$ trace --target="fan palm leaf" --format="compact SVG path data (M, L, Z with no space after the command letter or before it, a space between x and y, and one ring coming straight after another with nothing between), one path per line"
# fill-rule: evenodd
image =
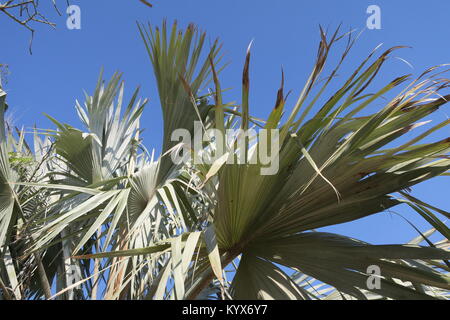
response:
M450 138L426 143L422 141L449 125L448 119L414 135L419 127L429 126L428 117L438 111L450 96L444 93L450 81L443 77L444 66L430 68L417 78L407 75L391 80L372 94L367 90L397 46L377 55L378 48L370 53L330 96L325 96L355 42L352 32L340 36L339 30L329 36L321 29L318 53L313 69L297 101L291 109L287 107L283 74L273 110L265 120L252 118L250 95L250 45L244 61L240 106L224 102L220 80L220 45L216 40L207 51L203 50L206 36L190 24L183 32L175 23L170 31L165 22L161 29L138 25L154 70L164 122L161 156L149 155L140 139L140 119L146 100L140 103L136 89L126 108L122 109L124 86L118 73L105 85L101 75L92 96L86 95L84 106L77 102L76 109L84 128L79 129L50 118L58 129L44 132L43 142L34 131L35 152L27 151L39 173L35 175L12 164L7 150L30 150L22 133L15 143L11 134L8 139L2 120L0 164L0 234L3 258L0 287L4 297L19 299L24 291L18 289L22 273L10 253L11 231L22 233L27 240L21 254L35 266L52 264L47 260L52 254L56 263L43 274L51 280L56 279L57 292L52 298L87 299L186 299L217 297L223 299L446 299L450 290L448 237L450 232L440 216L449 217L449 213L413 196L409 190L416 184L449 173ZM406 244L372 245L364 241L315 229L352 221L385 211L405 203L446 239L436 243L427 242L428 233L421 234L421 238ZM229 129L254 130L243 143L236 139L211 139L201 145L201 150L180 145L171 138L175 129L185 129L192 136L211 128L223 133ZM332 48L343 39L349 39L340 59L329 75L321 81ZM271 165L257 156L267 150L279 167L275 172L267 171ZM380 268L379 286L368 286L372 266ZM170 157L182 148L188 157L181 163L174 163ZM42 297L43 289L35 289L28 297ZM0 94L1 116L4 112L4 92ZM214 87L207 94L201 91L209 84ZM216 153L222 146L226 150L219 158ZM21 212L27 218L19 225ZM194 121L201 121L201 129L195 126ZM424 238L429 246L421 245Z

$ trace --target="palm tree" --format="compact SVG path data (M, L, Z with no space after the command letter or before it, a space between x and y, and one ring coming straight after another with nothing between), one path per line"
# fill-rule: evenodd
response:
M420 141L449 124L447 119L409 140L400 139L426 122L420 121L438 110L450 96L440 94L449 84L442 66L430 68L414 80L408 74L389 82L377 92L368 94L367 89L395 47L374 58L378 50L372 51L327 100L324 95L356 40L352 33L327 35L322 31L316 62L298 100L290 111L286 111L283 76L274 107L265 121L250 116L249 99L250 49L246 56L243 74L241 105L223 102L219 76L221 69L221 46L217 40L205 51L205 35L191 25L181 32L176 23L169 29L164 22L161 29L138 25L156 76L164 123L164 133L161 156L156 157L145 148L140 137L140 118L147 100L139 100L137 89L128 103L123 102L124 86L118 73L105 84L101 74L92 96L86 95L84 104L76 102L76 110L84 128L78 129L50 117L57 130L33 130L33 149L28 145L23 129L14 133L4 125L5 92L0 93L0 187L0 242L2 258L0 265L0 292L3 299L212 299L447 299L450 287L449 270L449 230L440 217L450 217L449 213L412 196L409 187L429 179L448 174L450 138L428 144ZM431 228L406 244L376 245L341 235L316 230L323 227L352 221L387 210L404 203L428 221ZM227 140L225 155L207 164L194 161L200 154L213 159L221 139L212 139L202 145L202 150L190 149L172 140L173 130L183 128L192 135L198 133L193 121L201 121L202 129L215 129L222 133L231 128L278 130L278 144L271 137L270 144L278 155L279 169L275 175L261 175L265 164L255 156L263 142L253 135L242 145ZM333 44L347 38L347 44L337 65L324 80L320 80ZM176 165L170 156L181 151L191 157ZM377 286L368 285L373 267L380 269ZM382 106L377 113L361 116L360 112L375 104ZM403 89L388 103L382 98L402 85ZM434 243L428 238L438 232L444 239ZM247 161L243 165L230 160L242 155ZM214 89L202 91L211 84Z

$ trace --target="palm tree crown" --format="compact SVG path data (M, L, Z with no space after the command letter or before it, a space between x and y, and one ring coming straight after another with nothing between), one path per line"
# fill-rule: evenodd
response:
M129 101L124 101L124 85L118 73L105 84L101 74L92 96L86 95L84 103L76 102L76 110L83 126L81 130L50 117L57 130L32 130L33 148L27 143L24 130L15 132L5 126L4 117L6 93L0 90L0 294L2 299L202 299L420 299L447 298L450 287L449 270L449 230L439 216L450 217L449 213L412 196L409 188L421 182L447 173L450 167L450 138L423 144L422 139L450 124L448 119L406 141L405 135L428 122L420 121L438 110L450 96L441 94L450 82L443 75L443 66L432 67L415 79L409 75L396 78L374 93L366 90L397 46L377 56L377 49L370 53L342 83L337 91L324 98L339 69L355 42L352 32L340 35L338 30L330 36L320 29L320 42L314 67L295 105L287 110L283 75L274 107L266 120L256 119L250 115L249 88L250 47L245 58L242 83L242 99L239 105L224 102L219 77L221 68L221 45L217 40L205 51L205 36L192 25L181 31L175 23L170 30L165 22L160 29L138 24L153 67L163 115L164 131L161 156L157 157L145 148L140 137L141 114L148 100L139 100L139 90L135 91ZM406 244L377 245L340 235L315 230L320 228L363 218L405 203L431 224L432 229ZM211 139L201 145L201 156L215 160L198 164L199 151L172 140L172 132L182 128L192 135L198 134L194 121L201 121L201 131L214 129L221 133L231 129L275 130L278 136L269 136L269 145L274 148L279 166L276 174L260 174L266 166L256 155L263 142L255 134L239 145L236 140ZM337 64L327 77L320 79L334 43L347 39L347 44ZM368 286L372 267L380 269L379 285ZM187 155L187 161L175 164L171 156L181 151ZM379 105L377 113L361 116L361 112L373 104ZM388 103L382 98L401 86L402 90ZM434 244L427 238L436 231L445 239ZM220 143L226 144L224 156L213 159ZM247 162L231 161L242 155ZM213 87L207 94L203 90L208 86Z

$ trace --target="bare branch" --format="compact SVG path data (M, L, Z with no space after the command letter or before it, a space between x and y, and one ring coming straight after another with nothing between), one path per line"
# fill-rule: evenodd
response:
M30 54L32 54L32 43L34 36L35 29L33 24L35 23L48 25L55 29L56 24L48 20L39 10L39 1L35 0L9 0L5 2L0 2L0 13L4 13L8 17L25 28L30 31L31 35L29 47ZM57 8L54 0L53 3L56 11L60 16L61 14Z

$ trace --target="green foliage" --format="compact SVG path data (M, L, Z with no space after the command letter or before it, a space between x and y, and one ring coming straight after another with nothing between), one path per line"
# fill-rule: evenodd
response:
M450 96L440 93L450 84L441 74L441 67L430 68L419 77L403 76L391 81L373 94L366 91L395 47L375 57L376 51L370 53L336 91L330 94L329 87L354 43L352 33L327 35L321 30L317 60L300 96L291 110L287 109L283 75L274 108L265 121L251 117L250 88L250 46L244 60L241 106L223 102L220 80L220 46L217 41L204 53L205 34L200 34L192 24L180 31L175 23L169 32L165 22L161 29L138 25L156 76L164 123L163 154L157 158L147 152L140 137L140 119L147 100L139 101L137 89L128 103L124 104L124 86L118 73L105 83L101 74L92 96L86 95L84 104L76 102L76 110L84 127L76 128L50 117L57 129L33 132L33 150L27 144L23 130L14 134L4 127L5 93L0 91L0 242L2 259L0 266L0 292L2 299L187 299L200 298L245 299L447 299L450 288L449 269L449 230L441 217L450 217L449 213L416 198L407 191L420 182L448 174L450 139L426 143L421 140L449 125L448 119L411 138L415 129L428 123L422 120L437 111ZM170 153L177 152L177 144L169 139L174 129L183 128L193 134L195 120L201 120L205 128L215 128L222 132L231 128L247 129L253 124L268 129L279 129L279 171L272 175L261 175L262 162L236 164L228 160L242 152L259 147L260 141L249 142L232 151L233 142L227 146L227 156L211 164L173 164ZM322 227L348 222L381 212L404 202L434 227L407 244L375 245L340 235L314 231ZM348 40L340 61L323 81L319 81L333 45L342 39ZM381 269L381 287L367 287L368 267L376 265ZM211 154L219 140L204 144L203 152ZM362 116L362 112L375 103L380 107L376 113ZM438 232L443 240L432 243L427 237ZM209 94L201 91L209 84L215 88ZM55 283L56 294L50 294L50 283ZM395 93L394 99L386 101L383 97ZM255 155L248 152L248 161Z

